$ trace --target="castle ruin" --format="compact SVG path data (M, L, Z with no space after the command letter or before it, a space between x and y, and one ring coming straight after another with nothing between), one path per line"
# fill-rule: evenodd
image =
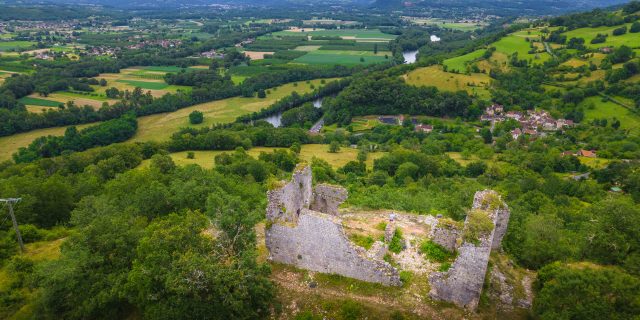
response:
M304 164L294 170L292 179L287 183L283 182L268 192L267 220L265 238L270 260L291 265L308 270L339 275L390 286L401 286L399 270L382 259L387 253L389 240L377 241L367 250L352 243L346 234L338 207L347 197L347 192L343 187L321 184L313 187L311 169ZM447 249L458 253L449 270L442 272L431 272L428 276L431 287L430 295L432 299L448 301L473 311L477 307L483 285L491 251L500 247L502 238L506 233L510 212L496 191L486 190L476 192L471 212L484 219L479 222L471 218L472 214L468 214L464 224L447 219L428 216L418 222L430 231L423 236ZM390 238L396 228L393 219L386 225L385 238Z
M312 179L311 170L307 165L295 170L292 180L285 185L268 192L267 218L268 222L265 233L266 245L269 250L271 260L318 272L337 274L369 282L373 282L391 286L399 286L401 283L398 270L382 259L386 250L385 246L378 244L368 253L364 248L354 245L345 234L338 213L338 206L347 198L347 192L344 188L322 184L312 188Z

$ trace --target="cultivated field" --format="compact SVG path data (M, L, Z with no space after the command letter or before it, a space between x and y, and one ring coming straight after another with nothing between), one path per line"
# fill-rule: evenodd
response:
M163 80L163 76L167 73L172 72L178 72L185 69L179 67L171 66L151 66L147 67L138 67L122 69L120 73L108 73L100 74L96 79L104 79L108 82L106 87L93 86L97 93L103 96L105 95L105 90L109 88L114 87L122 91L127 90L131 91L138 87L142 88L145 92L149 90L154 97L158 97L168 93L174 93L180 90L190 90L191 88L187 86L179 86L169 85ZM190 69L197 69L200 67L193 67Z
M259 60L264 59L265 54L266 55L269 55L275 53L272 51L244 51L243 53L252 60Z
M472 31L483 27L488 24L482 22L460 21L447 20L435 18L414 17L408 16L404 16L403 19L413 24L418 25L436 25L442 28L464 31Z
M368 29L339 29L337 30L323 30L309 31L305 30L304 34L312 36L327 36L340 37L344 39L367 40L372 40L389 41L394 39L398 36L395 35L387 34L375 29L370 30ZM273 33L274 36L299 36L302 32L296 32L287 30Z
M26 105L36 106L47 107L57 107L61 104L60 102L47 99L38 98L34 97L24 97L18 100L18 101Z

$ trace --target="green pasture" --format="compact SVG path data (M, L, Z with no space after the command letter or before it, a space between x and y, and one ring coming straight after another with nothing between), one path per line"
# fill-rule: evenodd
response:
M294 62L308 64L336 64L349 65L364 64L383 63L391 60L385 58L384 54L379 53L374 56L372 52L358 51L341 51L320 50L309 52L303 56L295 59ZM364 61L360 61L362 57Z
M169 85L163 82L150 82L144 81L130 80L120 79L115 81L125 83L133 86L143 88L141 89L156 90L161 90L167 88Z
M460 56L444 60L443 64L447 67L449 71L457 70L460 72L465 72L467 64L468 63L482 57L486 50L480 49L470 53Z
M584 114L585 116L583 122L587 123L594 119L606 119L610 120L616 117L620 122L621 128L630 130L637 134L640 127L640 115L637 114L628 109L610 101L602 101L602 97L588 97L581 104L584 109ZM589 108L592 104L595 108Z
M511 55L517 51L519 59L532 60L533 63L542 63L550 59L550 56L546 53L539 53L537 59L535 54L530 54L528 53L530 49L529 42L525 41L526 36L512 34L502 38L496 42L490 45L495 47L496 51L504 53L508 55Z
M63 103L56 101L30 97L24 97L17 100L20 102L26 105L44 106L47 107L57 107Z
M232 82L237 85L242 83L247 77L243 76L236 75L232 75L231 78Z
M618 47L624 45L634 48L640 47L640 33L627 33L623 35L617 36L612 35L613 30L621 26L600 26L602 27L590 28L580 28L563 33L567 36L567 40L573 38L581 38L585 39L585 46L592 48L608 47L609 46ZM598 33L609 35L604 43L592 44L589 42L596 37ZM629 22L626 26L628 30L631 25Z

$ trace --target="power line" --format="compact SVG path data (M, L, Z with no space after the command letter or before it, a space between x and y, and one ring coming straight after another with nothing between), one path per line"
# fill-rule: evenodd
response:
M0 199L0 202L2 202L9 206L9 212L15 232L16 232L17 239L20 246L22 252L26 251L24 245L20 231L18 227L18 224L14 214L13 208L13 204L17 203L17 202L21 201L21 198L7 198L5 199Z

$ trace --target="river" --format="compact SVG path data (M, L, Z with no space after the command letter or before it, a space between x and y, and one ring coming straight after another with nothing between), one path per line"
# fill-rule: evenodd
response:
M280 127L281 125L282 112L278 113L262 119L273 125L275 127ZM319 98L313 101L313 103L314 107L319 108L322 106L322 98Z

